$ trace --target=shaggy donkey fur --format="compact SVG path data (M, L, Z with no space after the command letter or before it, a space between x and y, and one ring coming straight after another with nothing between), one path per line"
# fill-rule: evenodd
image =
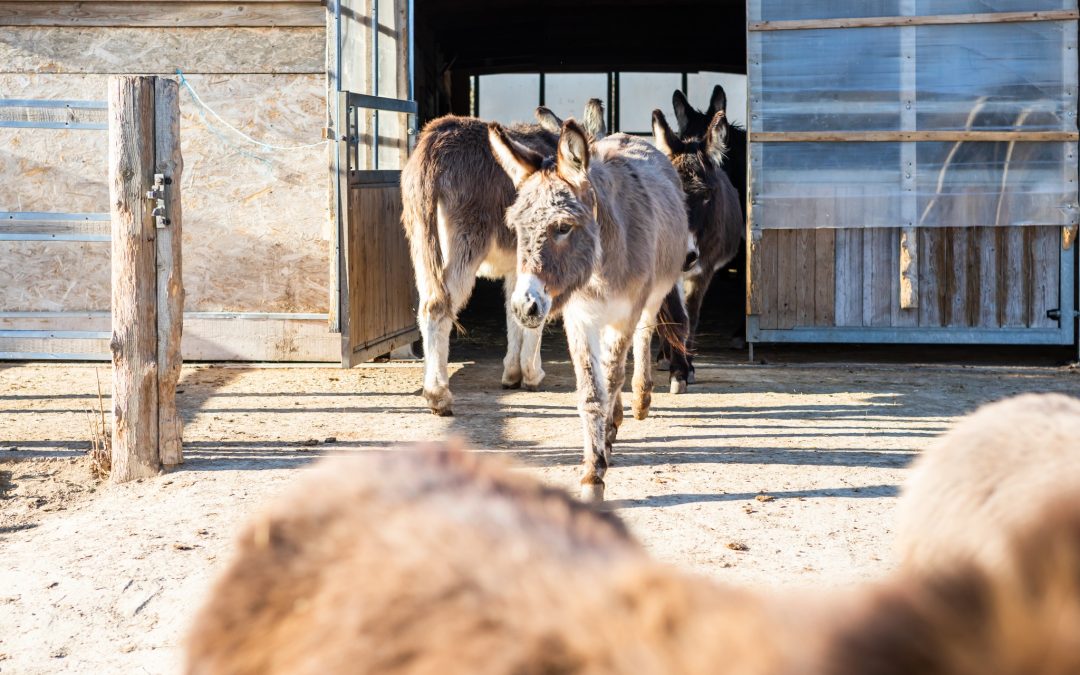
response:
M253 520L239 537L237 551L195 619L188 644L188 675L366 674L403 675L631 675L813 675L1060 675L1080 673L1080 496L1048 501L1036 492L1027 496L1041 517L1008 534L1001 568L958 563L934 571L904 570L879 583L842 592L762 594L720 586L649 559L615 516L592 510L493 459L435 445L325 460Z

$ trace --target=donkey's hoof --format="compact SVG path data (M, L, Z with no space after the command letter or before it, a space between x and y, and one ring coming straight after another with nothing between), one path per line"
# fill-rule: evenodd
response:
M531 392L535 392L539 390L540 386L544 379L546 374L542 369L538 373L534 374L526 373L523 379L523 385L525 389Z
M516 389L520 387L522 382L522 371L518 368L507 368L505 366L501 379L501 385L503 389Z
M670 393L675 395L684 394L687 392L687 381L679 379L672 378L670 384Z
M664 371L670 371L671 363L669 359L661 357L656 362L656 366L657 370Z
M514 381L508 381L504 379L501 383L502 389L506 390L517 389L521 388L522 384L520 380Z
M686 382L688 384L695 384L696 380L695 371L691 369L687 375Z
M651 395L645 395L639 400L634 401L632 408L634 417L637 420L643 420L647 418L651 404Z
M602 503L604 499L605 484L601 479L593 477L584 478L581 487L581 501L588 503Z
M424 396L432 413L438 416L453 416L452 405L453 397L448 388L444 387L432 390L425 389Z

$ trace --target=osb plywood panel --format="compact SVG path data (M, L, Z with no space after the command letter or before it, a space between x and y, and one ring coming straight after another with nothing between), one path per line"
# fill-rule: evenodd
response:
M110 304L110 281L109 242L0 241L0 311L75 311L108 309Z
M149 1L135 3L110 1L47 2L22 0L0 2L0 25L85 26L322 26L325 20L325 11L319 4L307 2L240 3L234 2L210 2L188 3Z
M39 27L0 27L0 73L173 73L177 67L188 73L325 73L325 28L135 28Z
M184 227L184 276L188 310L326 313L329 305L329 215L327 209L327 147L323 145L299 150L270 150L249 145L200 110L187 91L181 91ZM108 212L106 131L0 129L0 210ZM325 113L325 79L320 75L192 75L189 81L207 104L244 133L271 144L290 147L319 141ZM21 282L14 288L0 289L0 310L49 308L69 310L108 309L108 262L67 255L66 275L75 279L90 273L88 267L104 265L105 292L97 305L66 305L69 299L51 279L58 271L52 259L23 255L18 259ZM103 99L107 77L100 75L0 75L0 97ZM0 254L0 268L10 267L8 254Z

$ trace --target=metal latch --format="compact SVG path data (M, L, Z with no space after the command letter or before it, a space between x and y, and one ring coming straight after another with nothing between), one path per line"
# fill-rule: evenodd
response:
M164 174L154 174L154 182L152 188L146 192L146 198L154 203L153 209L151 215L155 217L156 227L160 229L165 227L171 223L167 217L165 205L165 186L171 184L171 179L164 176Z

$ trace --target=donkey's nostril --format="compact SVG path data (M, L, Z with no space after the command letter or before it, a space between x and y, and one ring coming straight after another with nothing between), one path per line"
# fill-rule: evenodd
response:
M537 302L533 300L529 300L526 306L526 316L531 318L535 318L539 316L540 312L539 306Z

